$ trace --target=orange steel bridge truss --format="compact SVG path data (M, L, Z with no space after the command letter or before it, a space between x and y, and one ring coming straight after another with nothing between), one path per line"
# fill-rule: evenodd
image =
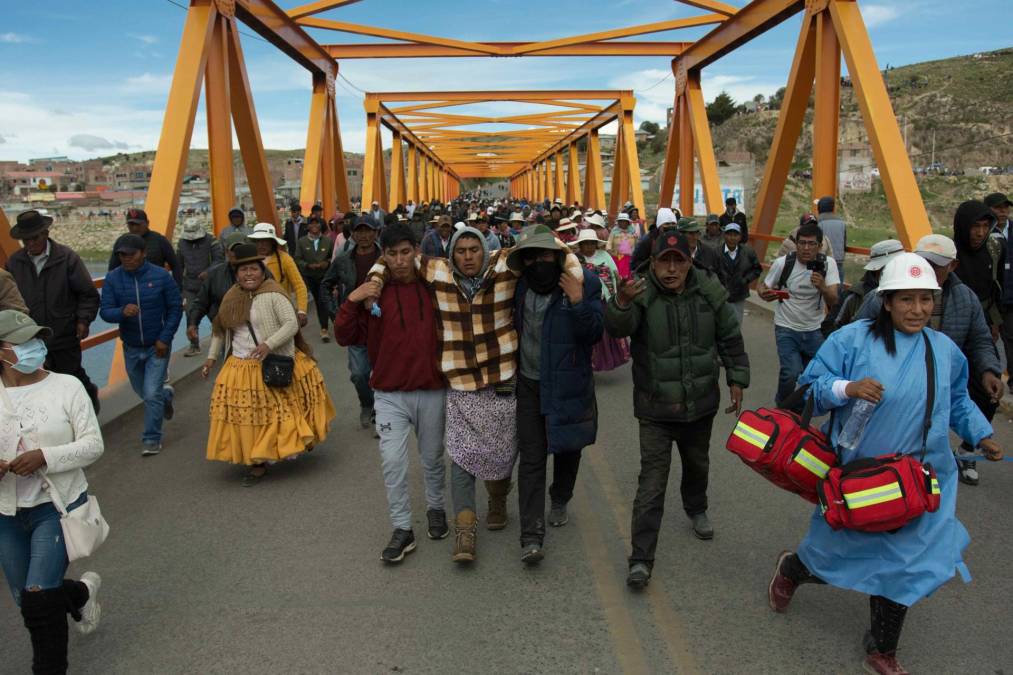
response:
M239 34L241 23L307 69L312 86L300 198L304 210L319 200L327 214L350 208L335 93L340 59L441 57L670 56L675 80L673 107L659 200L666 207L679 180L681 211L691 214L697 170L709 212L721 211L720 186L701 86L703 68L800 12L802 24L770 154L752 211L759 255L764 256L811 95L815 91L812 196L837 194L841 58L847 66L900 240L909 248L931 229L896 119L856 0L753 0L741 8L716 0L676 0L704 11L696 16L534 42L475 42L357 24L316 16L361 0L318 0L286 11L270 0L190 0L145 206L154 229L172 237L200 94L205 94L211 176L211 198L215 233L225 226L235 198L232 134L235 130L258 221L279 222ZM527 91L523 92L472 92L370 93L365 96L367 135L362 202L378 201L389 207L407 200L451 199L459 193L463 178L509 177L512 196L534 199L557 198L615 212L626 199L644 211L633 126L634 99L630 91ZM533 102L545 107L533 114L483 116L451 113L449 107L493 101ZM606 205L598 135L601 126L618 122L611 197ZM306 27L379 38L385 42L321 44L307 34ZM682 42L625 39L699 26L714 26L702 39ZM4 258L19 245L9 237L9 222L0 210L0 257ZM384 160L380 126L391 130L393 142L389 171ZM115 338L114 329L85 340L87 347ZM578 143L584 147L584 176L580 176ZM114 362L115 379L122 379L120 358ZM496 125L494 132L470 128L480 124Z

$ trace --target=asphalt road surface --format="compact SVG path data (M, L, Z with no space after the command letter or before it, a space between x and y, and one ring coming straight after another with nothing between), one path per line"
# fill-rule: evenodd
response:
M412 500L418 548L400 567L383 566L378 557L390 533L376 441L357 425L357 402L346 374L344 349L313 339L339 415L328 439L309 456L274 467L265 481L251 489L240 488L241 468L205 461L209 384L193 377L177 388L177 418L168 424L163 455L141 459L139 413L105 427L106 455L87 474L113 532L95 557L72 567L73 576L91 568L103 575L103 621L97 633L84 637L71 630L70 655L72 673L697 673L861 673L861 637L869 622L867 597L827 587L803 586L787 615L774 615L766 605L766 588L777 553L799 543L812 507L764 482L723 448L734 418L718 414L712 442L710 513L717 534L710 543L694 539L678 498L679 462L673 461L668 504L651 587L637 596L624 587L630 513L639 464L637 423L633 417L630 366L597 377L600 420L598 443L585 451L568 526L548 531L544 563L530 570L520 563L515 489L509 498L510 524L501 532L478 531L478 562L469 568L451 563L452 539L427 541L418 456L412 454ZM910 611L901 644L902 662L915 673L1013 673L1013 571L1010 534L1013 515L1013 464L980 465L981 486L960 489L959 512L973 539L965 557L975 579L967 586L957 578ZM745 392L747 406L770 404L776 384L777 362L769 316L752 311L744 323L754 386ZM29 673L30 641L8 593L0 597L0 630L4 636L0 673ZM1009 419L996 419L997 439L1013 451Z

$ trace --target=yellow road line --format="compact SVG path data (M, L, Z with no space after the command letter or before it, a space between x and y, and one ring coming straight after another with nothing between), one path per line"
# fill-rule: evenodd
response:
M645 673L649 672L644 650L639 638L631 615L626 605L625 590L618 579L607 551L607 547L594 510L586 493L586 487L578 483L574 493L573 503L581 516L577 529L580 535L590 567L621 670L625 673Z
M671 661L678 669L679 673L701 673L700 669L686 639L682 622L672 605L669 595L660 579L653 577L650 586L645 592L650 608L656 619L655 624L663 639ZM619 534L628 545L630 539L631 509L633 495L622 496L613 471L601 451L593 446L585 449L583 456L583 465L588 468L601 487L614 515Z

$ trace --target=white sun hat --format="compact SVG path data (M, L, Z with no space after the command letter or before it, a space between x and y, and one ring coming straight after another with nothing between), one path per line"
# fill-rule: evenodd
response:
M272 223L261 222L255 225L253 232L247 238L254 241L259 240L274 240L279 246L285 246L287 243L285 239L277 237L275 227Z

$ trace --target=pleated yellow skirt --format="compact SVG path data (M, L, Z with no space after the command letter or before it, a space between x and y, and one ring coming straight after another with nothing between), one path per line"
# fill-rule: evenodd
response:
M229 356L216 379L210 403L210 429L207 444L207 459L245 465L283 460L311 449L326 438L329 425L336 413L319 369L312 359L296 351L293 384L284 388L271 388L263 384L260 361Z

